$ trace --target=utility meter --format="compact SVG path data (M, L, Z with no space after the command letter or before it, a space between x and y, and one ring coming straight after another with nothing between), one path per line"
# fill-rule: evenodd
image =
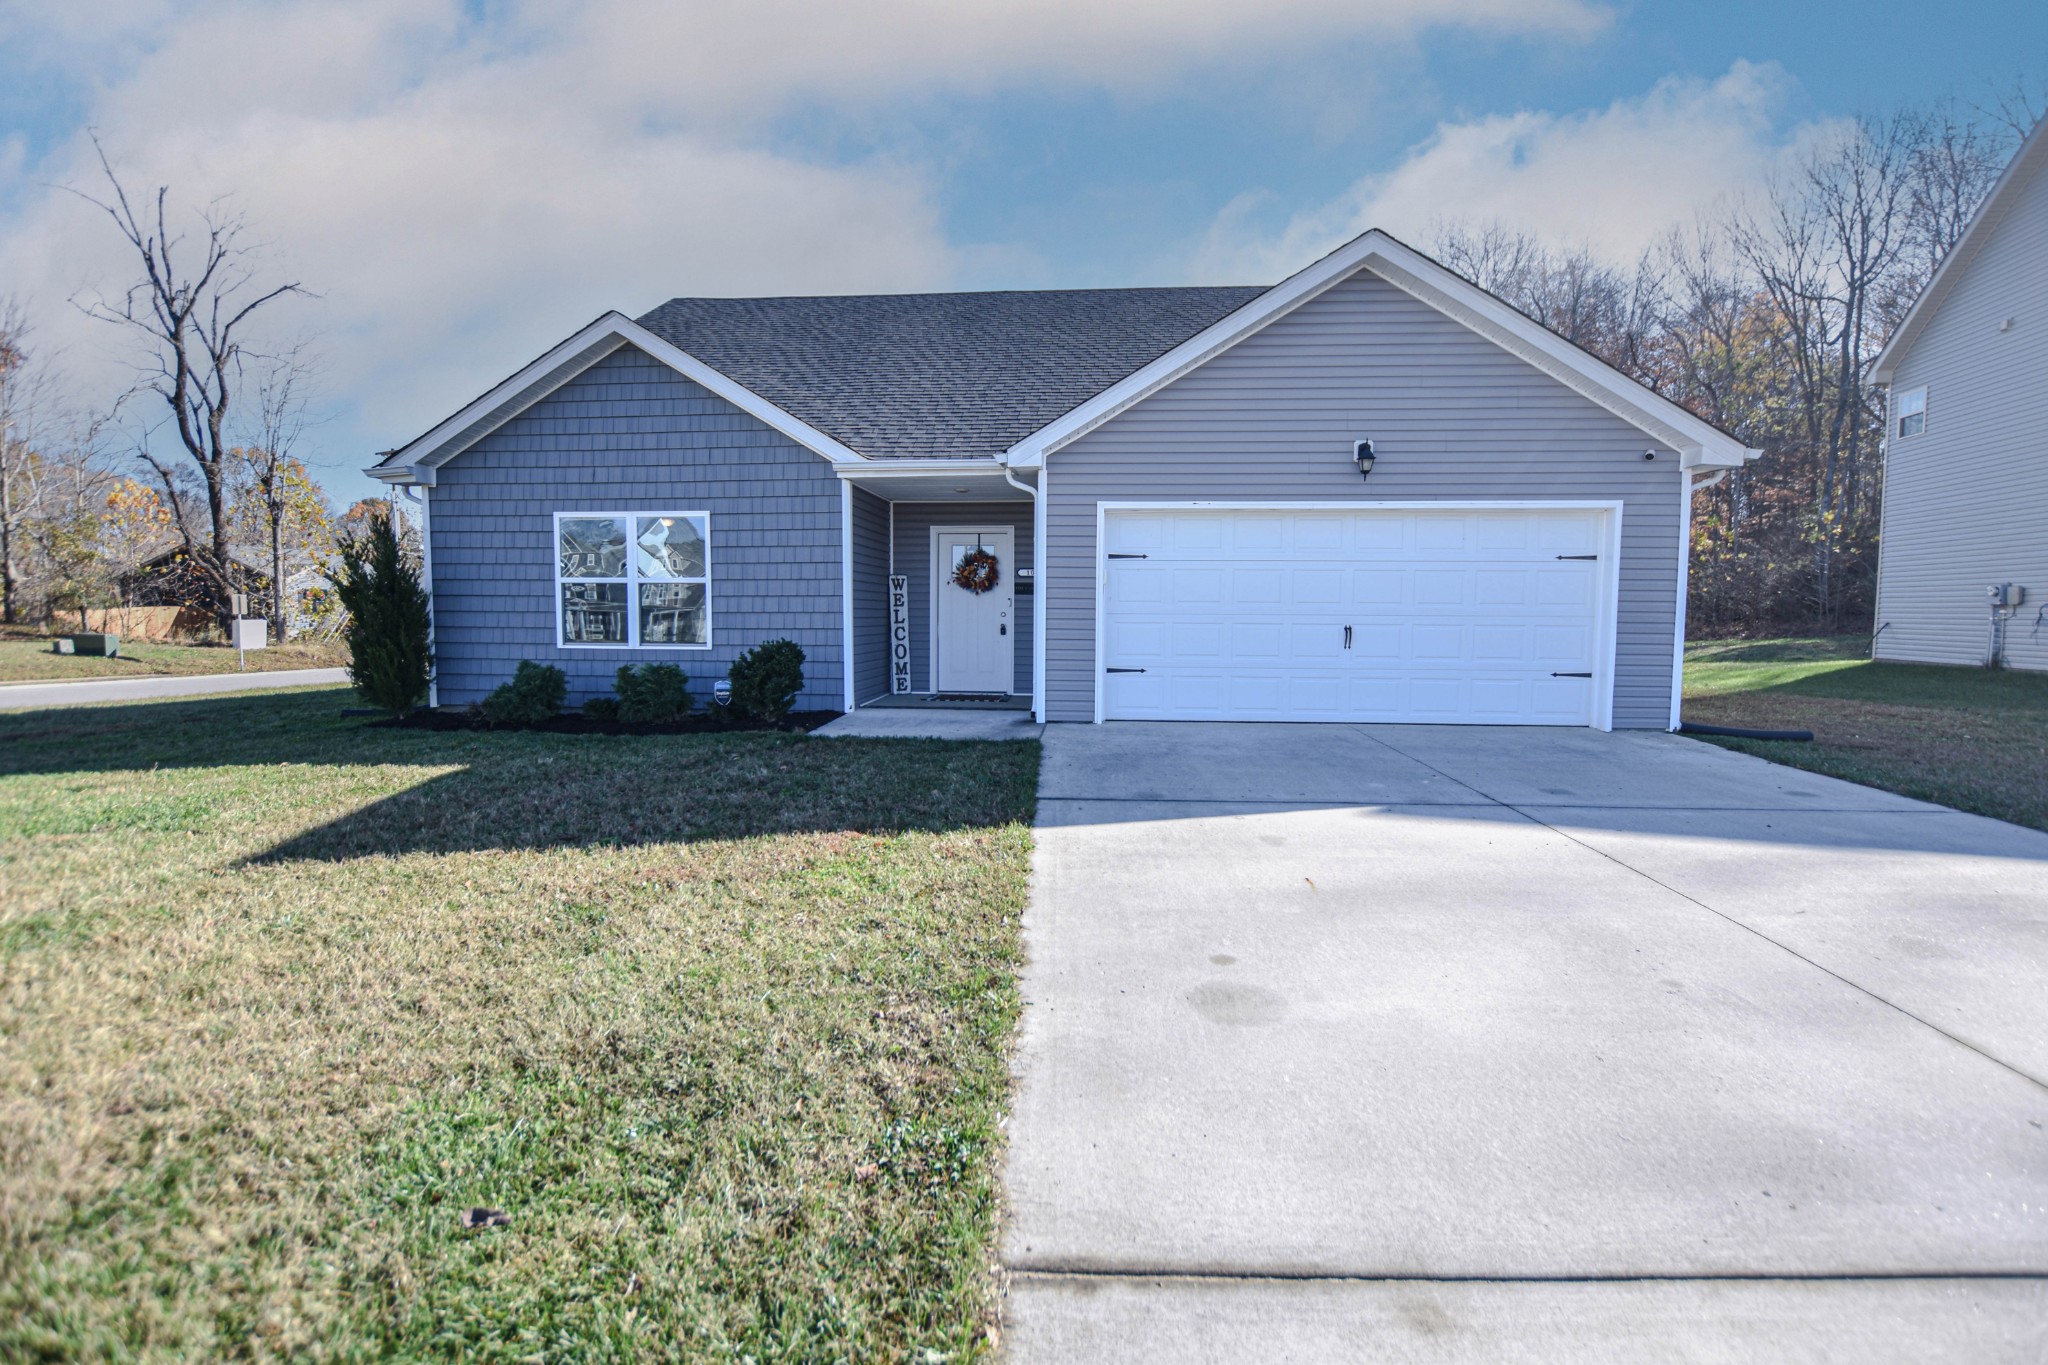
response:
M2009 608L2016 607L2024 601L2025 591L2024 587L2010 583L1988 585L1987 592L1990 605L1995 608Z

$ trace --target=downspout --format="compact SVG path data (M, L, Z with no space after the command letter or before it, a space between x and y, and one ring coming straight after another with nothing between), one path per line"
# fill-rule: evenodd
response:
M428 617L428 632L427 637L429 661L428 709L438 709L438 658L436 648L436 610L433 580L429 497L427 488L409 484L396 486L419 508L420 516L422 556L421 586L427 601Z
M1030 496L1033 504L1033 591L1032 714L1035 722L1044 724L1044 678L1046 601L1047 585L1044 554L1045 538L1045 516L1039 487L1018 481L1008 463L1003 463L1002 472L1007 483ZM1038 477L1043 482L1046 470L1041 466Z

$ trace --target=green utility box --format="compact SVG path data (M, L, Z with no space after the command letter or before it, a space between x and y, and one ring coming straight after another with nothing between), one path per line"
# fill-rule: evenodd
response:
M117 657L120 651L120 641L118 636L105 633L79 633L68 637L74 646L74 653L82 655Z

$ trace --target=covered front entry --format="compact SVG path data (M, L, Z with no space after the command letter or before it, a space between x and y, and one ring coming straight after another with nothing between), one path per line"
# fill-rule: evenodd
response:
M985 471L904 472L885 466L848 479L852 660L847 710L877 706L1033 708L1036 522L1030 494ZM976 592L955 582L956 572L978 551L986 590Z
M1584 505L1465 507L1427 504L1371 507L1140 507L1103 510L1102 715L1105 719L1405 722L1606 726L1611 693L1614 509Z

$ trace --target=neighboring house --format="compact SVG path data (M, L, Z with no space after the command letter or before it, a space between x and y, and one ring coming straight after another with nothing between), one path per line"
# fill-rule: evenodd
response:
M840 709L911 695L1021 697L1054 722L1132 718L1515 723L1664 729L1676 721L1693 472L1738 467L1755 452L1581 351L1428 258L1375 230L1272 288L1122 289L864 297L673 300L636 321L609 313L369 471L419 501L426 517L440 705L476 701L527 658L562 666L577 698L608 691L619 663L667 660L708 682L741 650L781 635L807 651L804 707ZM955 584L955 568L979 550L995 558L995 587L978 593Z
M124 606L176 606L209 609L214 601L213 581L193 562L182 545L167 549L141 562L119 578L118 591ZM270 576L251 562L256 555L237 550L229 552L229 576L237 590L259 597L269 591Z
M2001 663L2029 669L2048 669L2048 120L2028 137L1876 361L1875 379L1887 386L1888 412L1874 655L1880 659L1959 664Z

